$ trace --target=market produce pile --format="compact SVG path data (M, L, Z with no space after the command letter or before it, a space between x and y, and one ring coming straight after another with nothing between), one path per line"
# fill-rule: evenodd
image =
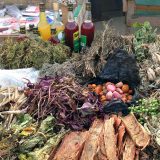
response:
M70 53L69 48L61 44L53 45L49 42L44 42L39 39L31 39L29 38L21 39L17 42L10 39L1 44L0 51L0 66L4 69L9 69L33 67L40 70L40 76L36 84L29 81L23 90L20 90L16 87L0 88L0 157L12 160L18 159L23 160L37 160L41 159L45 160L52 159L59 160L72 158L73 159L95 159L99 160L118 159L134 160L135 158L145 160L159 160L160 150L160 126L159 122L160 116L160 76L159 69L160 63L159 59L160 53L160 39L153 30L149 23L147 22L143 24L136 24L135 34L130 37L117 35L107 24L103 32L97 33L91 47L83 49L80 54Z

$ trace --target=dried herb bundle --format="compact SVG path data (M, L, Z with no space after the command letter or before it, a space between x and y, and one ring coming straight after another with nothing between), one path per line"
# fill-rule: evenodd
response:
M15 41L11 39L7 39L2 45L0 48L0 64L2 68L9 69L25 68L30 67L34 67L38 69L41 68L44 63L48 63L52 64L56 62L59 63L63 63L69 56L69 48L61 44L55 45L53 45L49 42L44 41L40 39L34 39L26 38L23 40L19 41Z

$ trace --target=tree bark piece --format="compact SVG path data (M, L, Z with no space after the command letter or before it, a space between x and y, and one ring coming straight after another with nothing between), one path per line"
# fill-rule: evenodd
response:
M60 147L56 153L53 160L79 160L80 157L84 146L84 144L88 136L88 132L72 132L68 135L66 135Z
M124 117L122 117L122 120L125 126L128 133L136 145L142 149L143 149L149 144L150 140L150 136L144 128L137 120L133 114L130 114Z
M82 154L80 160L97 160L98 158L97 159L97 155L99 148L100 144L99 143L99 138L103 128L103 121L98 119L96 119L93 123L92 127L89 130L89 135L87 140L84 146Z
M136 147L135 144L132 139L128 136L127 136L125 140L125 145L124 143L125 146L123 154L123 160L135 160L136 151Z
M101 133L99 138L99 142L100 146L99 146L97 155L98 159L99 160L108 160L107 157L105 148L104 139L104 127Z
M104 140L106 153L108 160L118 160L117 153L117 148L116 144L117 142L117 138L115 134L115 130L114 127L115 119L113 118L109 118L111 119L105 119L104 124Z

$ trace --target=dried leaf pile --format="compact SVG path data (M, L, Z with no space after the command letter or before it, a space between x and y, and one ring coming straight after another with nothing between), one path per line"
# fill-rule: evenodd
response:
M139 151L142 150L149 144L150 138L149 134L145 131L143 127L138 123L135 117L131 114L129 114L129 115L123 118L118 117L116 116L112 116L104 119L104 121L100 119L96 119L93 123L89 131L76 132L72 132L67 135L66 135L56 153L51 155L50 159L57 160L66 159L79 160L77 159L84 160L119 160L123 159L124 160L132 160L139 159Z

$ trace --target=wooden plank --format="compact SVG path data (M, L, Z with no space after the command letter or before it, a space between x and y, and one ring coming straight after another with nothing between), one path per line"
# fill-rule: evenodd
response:
M135 5L135 10L142 10L145 11L143 10L148 11L160 11L160 6L147 6Z
M134 15L141 16L159 16L160 18L160 10L158 11L151 11L139 10L135 10L135 11Z
M127 0L123 0L123 12L127 12L128 4L127 5Z
M135 4L138 5L151 5L152 6L157 5L158 6L159 5L160 7L160 0L135 0Z
M145 21L149 21L150 22L152 26L160 26L160 18L155 16L136 16L134 15L135 11L134 8L135 10L135 5L134 1L128 1L128 8L126 18L127 26L132 26L135 22L144 23Z

